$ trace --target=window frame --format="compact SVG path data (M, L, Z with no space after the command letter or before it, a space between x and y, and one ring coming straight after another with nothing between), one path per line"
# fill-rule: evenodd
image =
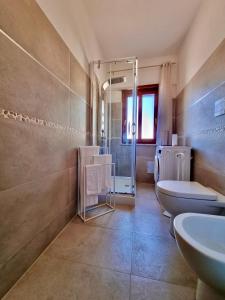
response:
M137 96L139 97L138 110L137 109L138 117L138 139L136 139L136 143L139 144L156 144L157 121L158 113L158 105L159 89L159 85L157 84L154 84L150 85L146 85L138 86L137 89ZM154 105L154 138L152 139L141 139L142 123L142 96L148 94L154 94L155 98ZM131 139L127 139L125 135L126 135L126 130L127 108L127 98L132 95L132 90L123 90L122 93L122 143L125 144L131 144Z

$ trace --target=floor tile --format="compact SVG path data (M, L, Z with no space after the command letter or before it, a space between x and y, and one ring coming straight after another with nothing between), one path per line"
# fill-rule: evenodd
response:
M120 230L125 230L133 232L147 233L151 235L162 236L169 236L169 219L161 214L147 213L141 210L137 210L125 205L117 206L116 211L104 215L95 219L91 220L86 223L91 226L95 226L113 229ZM74 219L75 223L81 224L83 223L78 217Z
M161 213L160 205L158 201L155 193L155 189L153 185L145 183L139 183L137 187L137 192L135 202L135 211L140 211L146 213L153 213L159 216Z
M104 215L95 219L88 221L87 224L91 226L97 226L111 229L132 231L133 227L132 218L132 207L124 205L119 205L121 206L117 206L115 211ZM78 217L75 221L77 223L82 223Z
M166 217L148 213L138 212L135 211L132 215L133 223L133 232L144 233L155 236L164 236L168 237L169 235L169 219Z
M196 277L185 262L176 245L176 241L169 235L169 219L163 216L152 185L139 183L137 191L136 208L121 205L117 207L116 211L90 221L85 224L77 217L72 220L58 237L25 275L10 292L4 300L14 299L19 300L25 299L32 300L74 299L79 300L121 300L194 300ZM131 290L130 287L130 275L131 277Z
M129 210L120 206L116 211L104 215L95 219L91 220L86 223L90 226L95 226L123 231L135 232L146 233L150 235L161 236L169 236L169 218L162 216L158 216L154 214L139 212L141 211L135 211ZM74 219L74 222L80 224L84 224L78 217Z
M194 300L195 298L195 291L193 288L181 286L176 285L164 282L152 280L148 278L144 278L135 276L131 276L131 300L187 300Z
M128 273L131 271L131 261L132 239L131 233L91 226L84 224L77 224L72 222L67 227L62 234L58 237L47 251L46 253L54 257L64 258L73 262L85 263L96 266L107 268L118 271Z
M91 300L104 300L108 299L117 300L129 300L130 275L90 266L84 264L72 263L63 259L58 259L44 255L38 259L38 261L17 284L3 300L25 300L23 299L32 300Z
M194 274L186 263L181 255L178 250L175 240L171 237L159 237L147 235L148 234L133 233L133 241L132 264L132 274L140 276L147 277L158 280L166 281L172 283L189 286L195 286L196 278Z

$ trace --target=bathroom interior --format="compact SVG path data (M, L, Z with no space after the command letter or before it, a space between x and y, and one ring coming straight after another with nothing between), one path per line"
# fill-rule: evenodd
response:
M225 299L225 31L225 0L48 0L0 0L0 251L0 298L4 300L66 299L89 300L218 300Z

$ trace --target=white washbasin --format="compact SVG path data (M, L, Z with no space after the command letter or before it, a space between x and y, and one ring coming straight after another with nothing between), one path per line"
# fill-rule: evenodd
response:
M201 289L205 289L204 299L225 299L225 216L219 216L194 213L185 213L177 216L174 220L175 235L179 249L189 264L197 274L201 281L199 285L201 284ZM204 292L197 292L197 296ZM200 296L196 298L200 300Z

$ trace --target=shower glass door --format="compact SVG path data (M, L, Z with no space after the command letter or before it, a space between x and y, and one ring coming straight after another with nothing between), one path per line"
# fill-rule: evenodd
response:
M137 84L137 59L133 57L131 58L117 59L110 61L100 61L94 63L94 70L95 74L98 74L100 89L98 116L98 142L101 148L101 153L108 153L112 154L112 159L115 164L115 187L116 193L125 194L130 194L135 195L136 189L136 141L137 99L137 94L136 90Z

